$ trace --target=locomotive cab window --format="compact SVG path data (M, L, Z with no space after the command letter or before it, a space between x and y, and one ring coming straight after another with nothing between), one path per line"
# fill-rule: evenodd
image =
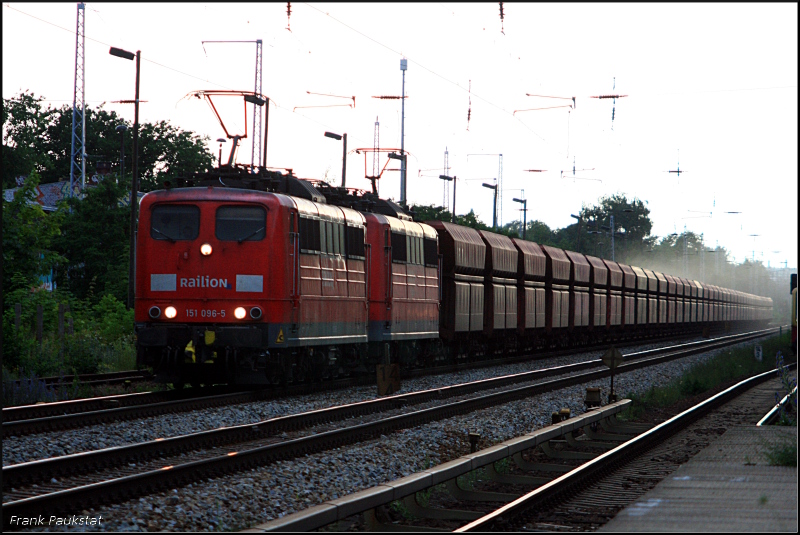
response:
M216 213L216 238L225 241L256 241L263 240L266 235L266 210L259 206L221 206Z
M180 240L194 240L199 236L200 210L197 206L189 205L157 205L152 208L150 235L153 240L167 240L173 242Z

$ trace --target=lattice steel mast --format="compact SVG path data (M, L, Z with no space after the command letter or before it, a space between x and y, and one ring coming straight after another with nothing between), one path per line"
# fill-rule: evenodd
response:
M69 195L72 196L74 191L76 167L80 165L80 172L81 190L85 185L85 4L80 1L77 5L76 40L74 91L71 142L70 187Z

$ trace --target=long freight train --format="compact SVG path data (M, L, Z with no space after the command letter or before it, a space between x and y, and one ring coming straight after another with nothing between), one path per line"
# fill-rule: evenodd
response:
M374 195L301 180L289 175L265 170L251 175L224 168L185 180L179 187L147 193L141 200L137 249L135 310L138 365L152 367L160 380L177 383L280 383L322 379L343 374L369 371L378 363L398 363L403 367L422 367L548 347L660 337L678 331L764 325L772 318L772 299L440 221L415 222L401 207Z

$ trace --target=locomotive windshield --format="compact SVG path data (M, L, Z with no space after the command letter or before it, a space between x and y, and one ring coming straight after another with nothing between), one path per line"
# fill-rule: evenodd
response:
M264 239L266 234L266 211L261 206L221 206L216 213L216 238L225 241L258 241Z
M200 211L197 206L187 205L155 205L151 214L151 222L150 237L155 240L168 240L174 242L180 240L195 240L199 233Z

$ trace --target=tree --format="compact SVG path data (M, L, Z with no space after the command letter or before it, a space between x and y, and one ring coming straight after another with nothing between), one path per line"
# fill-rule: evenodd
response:
M3 292L9 292L22 287L26 289L36 285L38 277L49 273L56 265L64 260L54 249L53 243L60 234L61 214L46 214L38 203L33 202L36 196L35 189L39 182L39 177L37 171L31 171L23 186L18 189L10 202L3 201L2 223L3 227L2 243L3 247Z
M40 174L48 169L52 164L48 157L46 152L41 150L41 141L46 135L47 128L51 121L55 110L49 108L43 111L42 106L43 97L36 97L33 93L23 92L17 97L3 100L2 116L3 124L3 160L2 171L3 189L9 189L16 186L15 179L20 176L24 177L35 171ZM41 180L41 176L37 176L37 180Z
M615 259L624 261L628 258L643 254L646 250L652 248L655 239L650 236L652 225L646 203L638 199L629 202L625 195L616 194L601 198L599 206L583 207L580 213L587 231L605 233L602 251L598 256L611 257L611 215L614 215L614 225ZM582 247L586 253L592 254L592 244L598 240L586 240L587 247ZM582 246L585 241L581 240Z
M125 180L117 181L107 177L95 187L87 188L83 198L73 197L64 201L62 232L55 244L58 250L68 261L59 274L59 284L68 289L78 298L92 297L99 300L104 294L111 294L123 303L127 300L130 206L120 202L129 194L130 180L127 176Z
M546 224L537 220L532 221L527 221L525 236L526 241L532 241L542 245L551 245L555 246L554 233ZM513 238L521 239L522 235L522 221L517 220L504 224L497 232Z
M39 172L43 184L69 179L72 147L72 108L68 104L56 109L42 107L43 97L37 97L32 93L23 92L17 97L3 100L3 126L4 132L2 180L5 188L15 187L16 176L27 175L33 168ZM204 144L209 138L181 130L164 121L140 124L138 166L141 192L164 187L164 181L182 175L211 170L215 157ZM125 172L130 175L133 139L132 124L125 121L114 112L105 111L101 106L95 109L87 107L85 111L86 176L94 175L99 161L107 161L119 168L120 136L116 131L117 125L124 124L129 127L124 137L126 159Z
M432 220L436 220L452 222L452 214L443 208L432 205L412 205L411 210L415 220L422 222ZM461 216L457 215L455 217L456 224L480 230L490 230L490 228L479 220L475 214L473 209L469 213Z

